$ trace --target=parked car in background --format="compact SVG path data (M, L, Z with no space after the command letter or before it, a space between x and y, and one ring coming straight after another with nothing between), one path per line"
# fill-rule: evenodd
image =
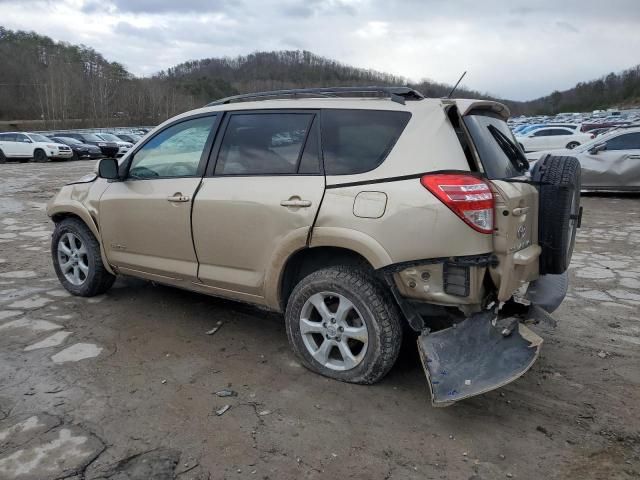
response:
M109 142L113 142L117 144L119 148L118 152L115 157L121 157L128 152L133 145L134 144L130 142L124 141L115 135L108 133L97 133L96 135L104 140Z
M114 135L123 141L128 142L132 144L136 144L137 142L141 140L142 137L138 135L134 134L114 133Z
M553 150L526 154L528 159L533 167L539 159L548 155L575 157L581 165L582 189L590 191L640 191L640 127L615 129L571 150Z
M69 137L49 137L54 141L58 143L64 144L70 147L73 153L73 160L86 159L95 159L103 157L101 149L94 145L84 143L79 140Z
M590 141L593 137L591 134L583 133L567 127L560 127L555 126L551 127L544 127L536 129L529 133L522 135L517 135L516 138L522 149L526 152L564 148L572 149L579 145Z
M46 162L50 160L67 160L72 158L73 154L69 146L55 142L49 138L39 134L23 132L8 132L0 134L0 163L4 163L11 158L22 162L26 162L32 159L37 162Z
M114 158L118 155L119 147L117 142L107 141L93 133L81 133L70 131L62 133L57 133L53 136L60 137L67 137L76 139L86 144L94 145L100 148L104 156Z

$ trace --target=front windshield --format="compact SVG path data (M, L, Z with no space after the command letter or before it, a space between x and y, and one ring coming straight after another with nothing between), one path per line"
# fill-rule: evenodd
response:
M60 140L67 144L81 144L82 142L76 139L67 137L58 137Z
M85 134L84 137L86 140L96 142L102 142L105 140L101 138L94 134Z
M35 142L45 143L47 142L51 142L51 139L39 134L29 134L28 136Z
M122 140L114 135L107 133L103 133L99 134L104 140L116 142L121 142Z
M584 152L590 150L594 146L598 144L604 143L617 133L612 131L596 137L588 142L580 145L575 148L574 147L574 151L579 152ZM586 134L591 133L587 131Z

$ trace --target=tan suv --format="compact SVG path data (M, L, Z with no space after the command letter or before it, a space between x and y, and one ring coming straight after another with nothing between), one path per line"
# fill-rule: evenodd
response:
M90 296L107 292L117 275L131 275L208 294L251 303L284 313L289 342L304 366L323 375L348 382L372 383L381 379L395 363L404 333L419 332L418 344L435 405L444 405L503 385L524 373L536 359L541 339L523 323L550 319L547 313L558 307L566 291L566 273L579 220L579 164L570 157L548 157L531 171L505 122L509 115L506 106L490 101L427 99L410 88L371 87L267 92L225 99L170 119L152 131L121 160L101 159L96 173L62 188L47 208L56 226L52 241L52 255L56 273L66 289L75 295Z

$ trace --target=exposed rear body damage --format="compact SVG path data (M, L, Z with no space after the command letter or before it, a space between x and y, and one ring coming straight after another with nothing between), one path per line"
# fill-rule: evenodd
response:
M432 404L436 406L447 406L457 401L495 389L514 381L526 372L536 361L543 339L513 317L503 319L506 323L515 322L517 327L506 337L495 324L497 317L492 311L478 313L447 329L419 337L418 343L421 359L430 388Z

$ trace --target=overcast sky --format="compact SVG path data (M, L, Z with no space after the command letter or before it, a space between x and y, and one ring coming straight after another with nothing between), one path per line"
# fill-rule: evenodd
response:
M640 63L640 0L502 0L181 0L0 0L0 24L11 29L33 30L59 40L91 46L110 60L121 62L134 74L147 75L190 59L245 54L260 50L303 49L349 64L405 76L413 80L425 78L453 84L464 70L468 70L464 86L503 97L518 100L532 99L614 71L619 71Z

